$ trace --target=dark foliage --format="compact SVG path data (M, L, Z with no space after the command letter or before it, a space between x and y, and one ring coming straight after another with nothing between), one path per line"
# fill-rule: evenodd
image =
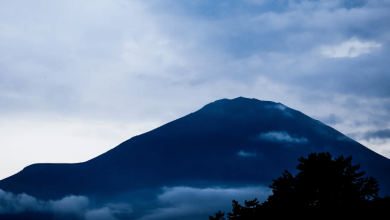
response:
M269 196L263 205L282 206L292 205L297 206L315 206L344 205L354 203L365 203L378 197L379 186L376 180L371 177L363 177L365 172L357 172L361 165L351 165L352 157L345 158L341 156L332 161L330 153L314 153L309 155L307 159L301 157L297 168L299 171L295 177L285 169L283 176L276 179L271 186L273 194Z
M273 192L264 203L260 204L256 198L250 201L246 201L244 206L240 205L237 201L233 200L233 210L227 214L228 220L253 219L263 219L270 216L275 217L293 216L300 217L319 217L318 215L330 217L361 217L366 214L372 217L376 214L378 216L390 207L390 197L381 198L378 196L379 186L376 180L371 177L364 177L365 171L358 172L360 165L351 165L352 157L345 158L342 156L338 157L333 160L331 154L327 153L313 153L309 155L307 159L302 157L298 161L301 163L296 167L299 171L294 177L289 171L285 170L279 178L273 180L273 184L269 185ZM219 219L224 216L218 215Z
M209 216L209 220L225 220L226 218L224 216L225 213L223 212L222 214L221 211L219 211L219 212L215 214L215 217Z

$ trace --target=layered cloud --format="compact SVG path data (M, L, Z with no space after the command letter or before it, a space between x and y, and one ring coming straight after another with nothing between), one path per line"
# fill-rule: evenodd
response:
M49 213L53 214L55 219L63 219L98 220L116 220L115 215L129 215L132 211L132 205L124 203L107 204L101 207L95 207L90 199L85 196L78 196L70 195L58 200L50 200L46 201L40 200L26 194L14 194L10 192L6 192L0 189L0 216L6 214L40 213Z
M305 138L301 137L294 137L288 134L287 132L283 131L270 131L272 132L263 133L259 135L259 137L261 140L272 141L270 142L289 143L306 143L309 141Z
M271 189L267 187L260 187L225 188L217 187L202 188L184 187L162 187L162 193L156 196L157 200L156 203L147 204L143 206L142 210L133 210L133 205L126 203L109 203L102 205L97 205L86 196L78 196L70 195L58 200L51 200L43 201L23 193L17 194L0 190L0 218L5 215L12 215L16 216L25 214L44 213L52 214L46 219L55 220L71 219L84 220L116 220L134 218L141 220L162 220L167 219L174 220L184 219L194 220L207 218L220 210L226 213L231 211L232 199L237 200L241 205L246 200L251 200L256 198L261 202L265 201L271 193Z
M243 204L245 200L251 200L256 198L261 202L265 201L271 193L271 189L264 187L229 188L202 188L180 187L173 187L171 188L163 188L164 192L158 196L158 200L161 207L152 211L152 213L142 217L138 220L173 220L186 219L190 220L203 219L207 219L208 217L213 215L220 210L226 213L231 211L232 199L236 200L241 204Z

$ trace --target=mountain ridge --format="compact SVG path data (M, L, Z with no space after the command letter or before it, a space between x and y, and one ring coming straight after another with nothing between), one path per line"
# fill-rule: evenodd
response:
M233 99L221 99L208 104L196 111L145 133L129 139L103 154L84 162L72 164L35 164L27 167L17 174L0 181L0 189L18 193L24 192L37 197L47 199L60 198L68 194L89 196L106 199L125 192L130 194L139 191L157 190L163 186L179 186L204 187L212 185L240 186L257 185L267 185L285 169L294 172L297 159L310 153L329 151L334 156L353 156L353 162L362 164L361 168L379 181L382 194L390 194L390 188L384 184L390 182L390 177L384 170L390 169L390 160L376 153L344 135L331 127L296 110L275 102L240 97Z

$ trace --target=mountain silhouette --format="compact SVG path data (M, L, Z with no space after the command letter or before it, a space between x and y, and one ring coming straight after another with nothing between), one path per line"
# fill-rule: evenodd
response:
M329 152L335 157L342 155L346 157L352 156L354 164L361 164L361 170L366 171L366 176L372 176L378 181L380 188L380 195L390 194L390 176L387 172L390 168L390 160L376 153L332 128L300 112L278 103L240 97L231 100L223 99L210 103L199 110L141 135L135 136L103 154L86 162L73 164L34 164L27 167L17 174L0 181L0 189L17 193L25 193L41 199L58 199L70 194L77 195L87 195L98 200L118 198L125 194L133 196L134 200L148 202L154 199L153 191L157 192L162 186L189 186L193 187L226 186L230 187L263 185L267 186L285 170L294 171L298 159L314 152Z

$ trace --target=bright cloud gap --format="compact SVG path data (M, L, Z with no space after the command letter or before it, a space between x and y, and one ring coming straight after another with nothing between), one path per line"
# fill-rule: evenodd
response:
M379 49L383 46L380 44L375 42L369 41L364 42L359 40L356 38L351 38L351 39L342 43L338 45L332 46L322 46L321 49L321 54L329 58L354 58L360 56L360 55L372 52L375 49Z

